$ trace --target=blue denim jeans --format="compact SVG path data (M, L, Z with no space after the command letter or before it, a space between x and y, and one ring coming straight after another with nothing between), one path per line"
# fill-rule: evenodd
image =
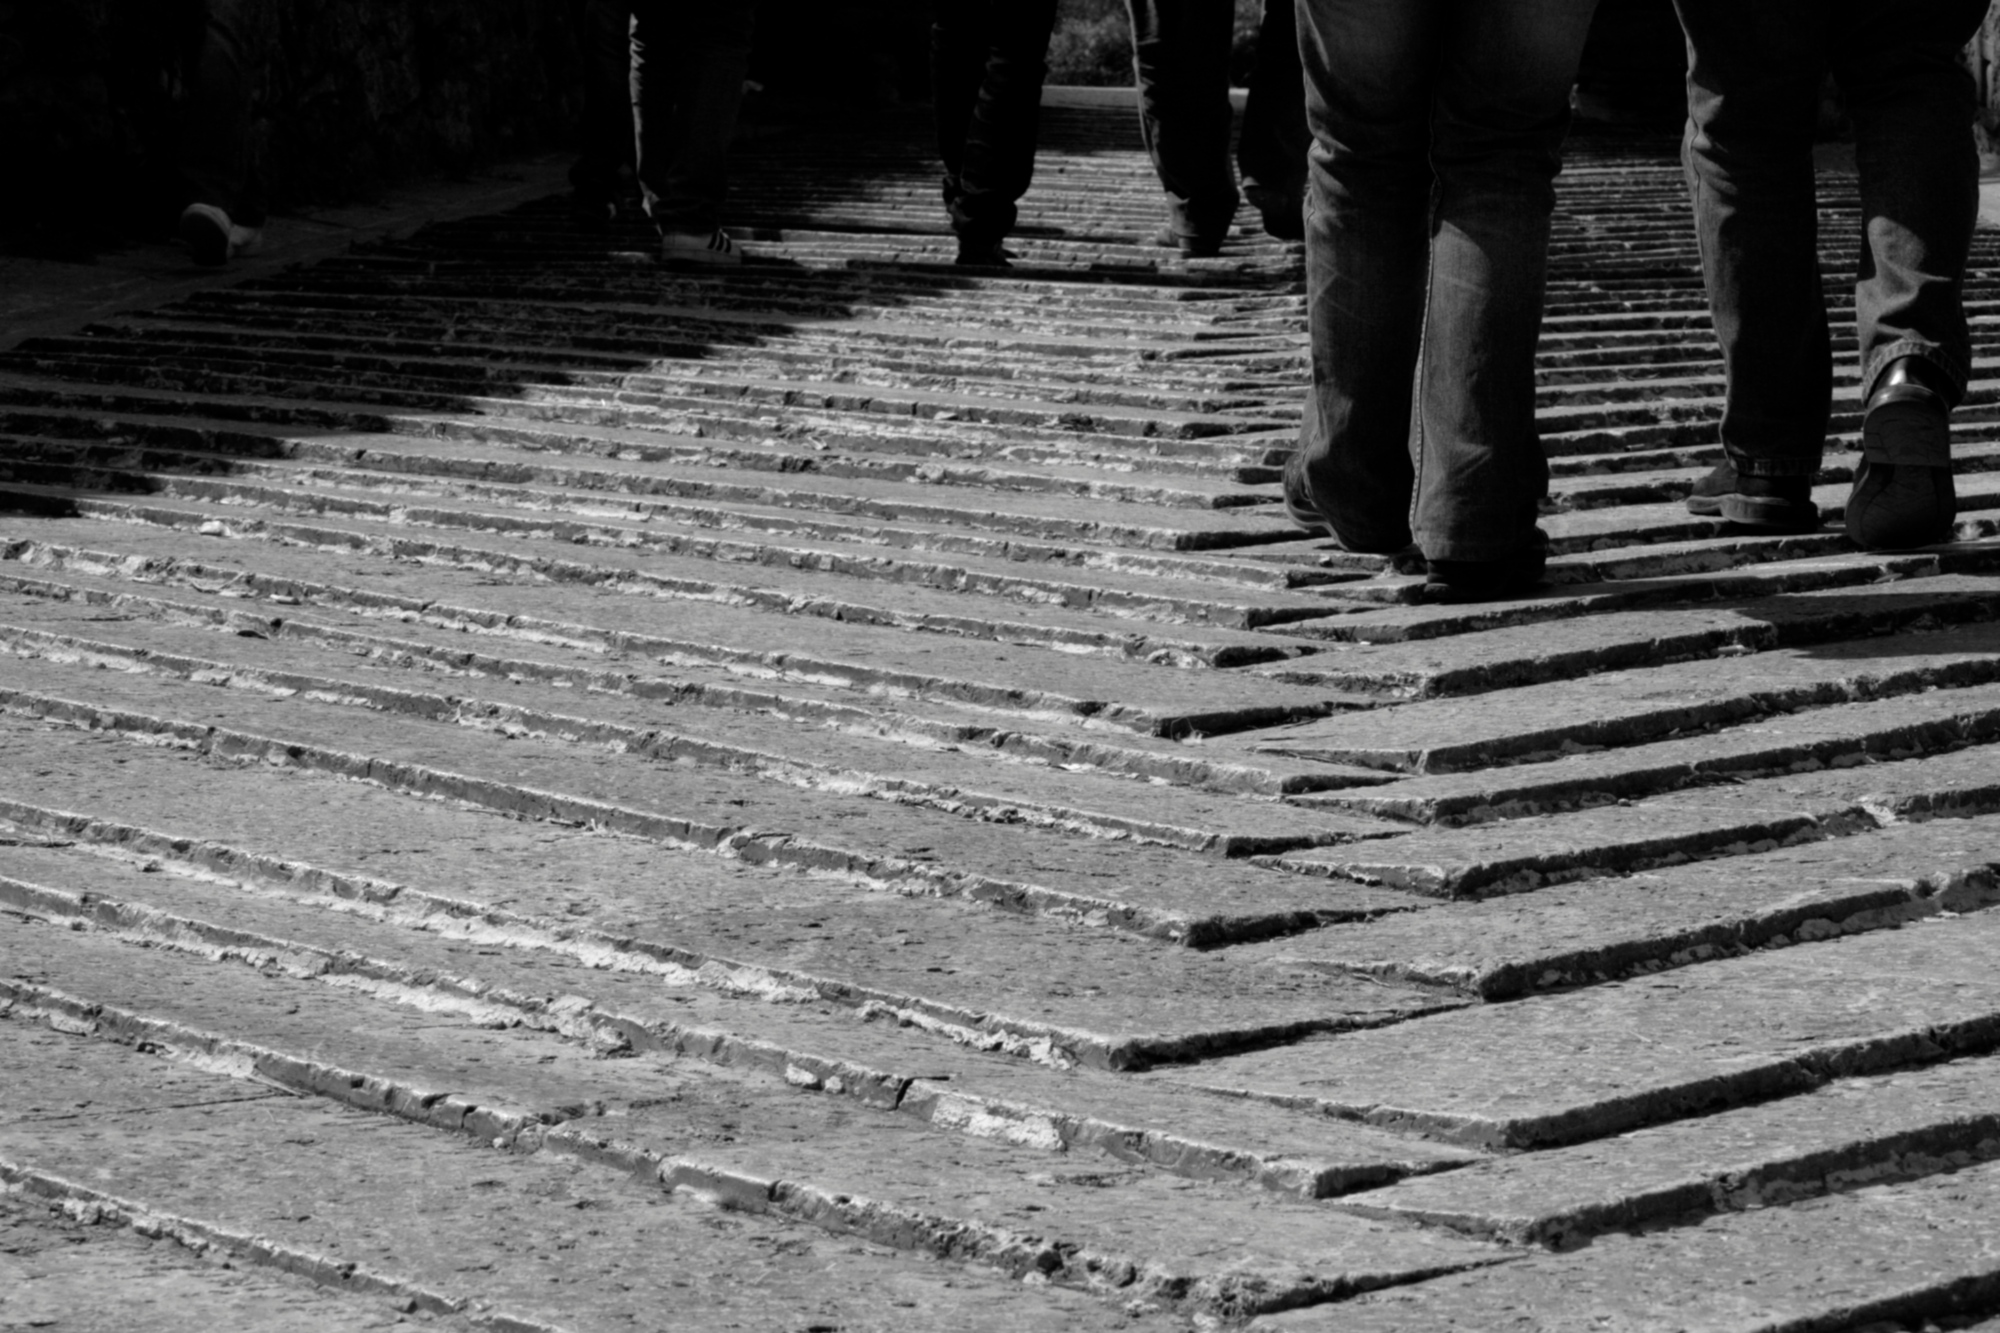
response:
M718 227L726 186L727 152L733 138L756 20L755 0L697 3L693 0L634 0L630 5L630 82L636 170L647 215L661 232L707 233Z
M1392 552L1414 539L1433 560L1488 561L1509 557L1540 541L1535 520L1548 480L1535 422L1534 357L1541 321L1550 215L1573 79L1596 0L1300 0L1300 37L1312 147L1309 157L1306 250L1312 381L1295 470L1320 514L1349 549Z
M1970 373L1971 347L1960 293L1977 206L1977 160L1970 127L1975 99L1959 54L1986 12L1987 0L1675 0L1690 44L1689 117L1684 152L1709 299L1728 379L1721 440L1738 473L1766 477L1810 475L1818 470L1830 412L1832 381L1829 325L1820 279L1812 149L1822 81L1831 69L1853 120L1863 217L1856 299L1863 401L1889 361L1920 356L1943 371L1955 404Z
M1031 183L1038 137L1040 96L1046 70L1046 54L1056 16L1056 0L933 0L931 67L937 148L944 167L943 198L956 235L967 241L994 244L1014 229L1018 203Z
M1229 99L1229 64L1234 16L1233 0L1127 0L1132 29L1142 137L1166 197L1170 228L1179 236L1218 241L1229 229L1240 199L1229 157L1233 112Z

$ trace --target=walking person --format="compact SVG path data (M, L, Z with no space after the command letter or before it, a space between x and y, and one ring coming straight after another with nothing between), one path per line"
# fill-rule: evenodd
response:
M943 165L942 196L958 245L956 260L959 265L1004 267L1010 262L1002 243L1017 221L1019 201L1031 183L1038 138L1041 91L1046 72L1046 55L1056 17L1056 0L934 0L931 57L936 142Z
M1311 138L1306 121L1295 8L1291 0L1265 0L1238 141L1237 158L1245 199L1259 211L1264 231L1273 237L1294 241L1303 240L1303 203Z
M1229 68L1234 22L1234 0L1127 0L1132 32L1142 137L1166 198L1167 223L1157 238L1192 258L1217 255L1233 221L1240 197L1229 157L1233 112L1229 99Z
M1821 461L1832 399L1831 338L1817 259L1817 212L1812 151L1822 81L1831 70L1853 121L1863 223L1856 299L1863 419L1862 457L1845 510L1846 533L1866 549L1902 549L1951 539L1956 507L1950 456L1949 413L1964 397L1973 357L1961 293L1977 206L1977 158L1971 130L1975 98L1960 54L1984 17L1989 0L1758 0L1675 0L1689 42L1688 121L1684 150L1708 295L1728 381L1720 433L1726 460L1696 484L1688 509L1772 532L1810 531L1821 521L1810 492Z
M1305 226L1311 382L1299 448L1285 469L1284 492L1293 519L1355 551L1398 554L1415 544L1428 563L1427 597L1446 601L1514 595L1533 589L1545 571L1546 539L1536 522L1548 471L1535 422L1534 357L1541 323L1553 185L1569 120L1569 95L1596 0L1299 0L1299 28L1311 146Z
M583 153L571 171L573 217L594 226L615 215L619 169L630 162L635 169L646 213L659 235L662 258L670 262L721 265L740 264L743 255L720 223L726 188L728 150L736 128L756 19L754 0L702 5L676 0L582 0L578 26L584 65Z

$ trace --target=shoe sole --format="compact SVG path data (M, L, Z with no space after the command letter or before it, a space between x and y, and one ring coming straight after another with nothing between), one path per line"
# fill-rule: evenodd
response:
M1744 526L1785 533L1803 533L1812 531L1820 527L1821 517L1816 505L1781 499L1730 494L1717 498L1717 513L1727 521Z

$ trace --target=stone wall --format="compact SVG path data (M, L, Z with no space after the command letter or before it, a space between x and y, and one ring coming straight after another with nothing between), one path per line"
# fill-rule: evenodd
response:
M574 118L576 61L568 0L266 0L245 4L255 77L255 130L275 206L353 199L415 174L462 172L524 150L563 141ZM0 0L0 169L10 186L0 199L0 224L13 234L40 232L46 237L137 230L162 187L156 165L171 107L171 34L188 0Z

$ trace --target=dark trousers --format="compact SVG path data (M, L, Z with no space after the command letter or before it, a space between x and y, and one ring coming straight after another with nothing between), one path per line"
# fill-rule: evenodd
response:
M1303 199L1311 135L1306 120L1296 10L1292 0L1265 0L1253 69L1238 140L1237 161L1245 191L1257 203L1261 196L1283 200L1296 208Z
M1055 0L934 0L931 65L937 148L944 167L942 194L955 231L964 241L995 244L1012 230L1017 219L1017 204L1031 183L1038 137L1040 96L1046 69L1046 54L1055 19Z
M1301 0L1300 35L1312 132L1306 224L1307 295L1312 381L1297 463L1315 506L1350 548L1392 551L1414 537L1430 559L1476 561L1506 558L1531 545L1548 474L1535 425L1534 358L1541 320L1553 183L1569 118L1568 97L1596 0Z
M636 171L647 214L661 231L704 234L718 227L726 188L728 149L735 130L757 13L752 0L705 4L676 0L582 0L579 29L584 59L584 150L570 177L581 195L611 199L620 166L630 162Z
M1819 466L1832 400L1831 338L1820 278L1812 148L1822 80L1831 69L1853 119L1863 218L1856 306L1863 399L1892 359L1918 355L1942 370L1956 400L1970 372L1971 346L1960 293L1977 206L1977 159L1971 131L1974 95L1959 55L1985 14L1988 0L1676 0L1690 46L1689 117L1684 152L1710 304L1728 378L1721 441L1738 472L1761 476L1811 475Z
M1228 155L1233 116L1228 96L1228 70L1233 24L1233 0L1127 0L1132 26L1142 137L1167 199L1170 224L1177 235L1219 240L1231 224L1240 198Z

